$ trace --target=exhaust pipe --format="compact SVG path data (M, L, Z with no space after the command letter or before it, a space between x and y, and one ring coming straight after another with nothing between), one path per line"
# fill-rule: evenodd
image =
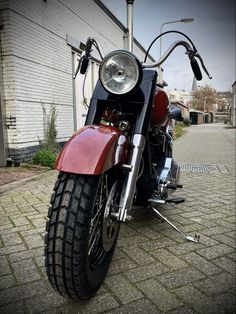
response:
M127 4L127 20L128 38L128 50L131 52L133 52L133 4L134 0L126 0Z

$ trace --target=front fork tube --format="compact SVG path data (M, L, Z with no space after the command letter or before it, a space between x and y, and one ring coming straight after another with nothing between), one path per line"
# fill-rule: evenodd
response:
M121 196L119 220L121 221L125 221L127 217L127 211L131 208L135 191L137 178L138 176L142 155L145 145L146 137L140 134L134 134L134 135L131 141L131 150L129 162L128 164L123 166L129 171L129 172L124 183Z

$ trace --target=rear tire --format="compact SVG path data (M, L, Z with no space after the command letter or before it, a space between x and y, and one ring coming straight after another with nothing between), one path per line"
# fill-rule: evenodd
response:
M103 281L109 267L115 247L119 229L119 223L114 217L118 210L118 205L120 197L120 181L115 181L114 176L109 173L99 176L80 175L67 173L60 173L51 199L51 206L48 212L48 220L46 225L45 246L45 265L48 278L53 288L63 295L74 299L78 298L85 299L91 298L96 292ZM110 200L115 198L115 202Z

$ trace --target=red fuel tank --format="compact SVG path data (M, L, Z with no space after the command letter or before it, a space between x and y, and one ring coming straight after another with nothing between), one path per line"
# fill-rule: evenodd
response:
M151 120L151 124L154 125L161 126L165 124L168 118L169 108L169 102L168 97L164 90L162 88L158 87L156 87L156 92L155 90L153 109Z

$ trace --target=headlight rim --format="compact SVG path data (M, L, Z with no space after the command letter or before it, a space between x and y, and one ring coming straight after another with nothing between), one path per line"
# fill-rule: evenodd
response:
M126 95L132 93L136 91L140 85L143 77L143 70L142 65L138 58L131 52L123 49L118 49L120 50L115 50L107 54L100 65L99 70L99 79L104 89L109 93L115 96L119 96ZM124 54L129 56L136 63L138 70L138 78L136 83L132 89L126 92L118 93L116 93L112 91L107 88L106 87L102 79L102 75L101 74L103 66L102 68L102 66L105 62L106 61L113 56L117 55L118 54Z

